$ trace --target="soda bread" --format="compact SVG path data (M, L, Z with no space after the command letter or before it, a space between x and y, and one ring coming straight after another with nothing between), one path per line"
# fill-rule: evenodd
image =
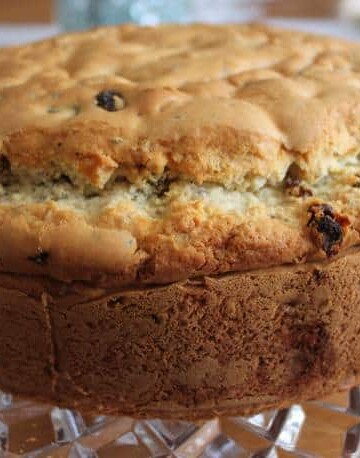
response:
M22 395L88 411L141 416L195 417L244 413L314 397L335 390L347 379L355 380L360 374L360 257L359 252L360 202L360 45L249 23L245 25L168 25L151 28L128 25L65 35L25 46L0 50L0 388Z

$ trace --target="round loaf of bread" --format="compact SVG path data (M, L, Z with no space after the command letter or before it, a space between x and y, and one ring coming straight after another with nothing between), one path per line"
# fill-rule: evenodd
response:
M129 25L64 35L23 47L0 49L0 390L85 411L148 417L197 418L248 413L320 396L360 379L360 156L360 46L348 42L253 24L220 26L200 25L145 27Z

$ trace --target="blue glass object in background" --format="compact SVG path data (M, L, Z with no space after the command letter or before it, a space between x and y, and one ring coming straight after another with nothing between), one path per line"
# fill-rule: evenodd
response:
M82 29L102 24L114 24L126 22L133 22L152 25L162 22L183 22L187 20L189 12L191 0L58 0L58 15L59 21L62 27L67 30L78 29Z

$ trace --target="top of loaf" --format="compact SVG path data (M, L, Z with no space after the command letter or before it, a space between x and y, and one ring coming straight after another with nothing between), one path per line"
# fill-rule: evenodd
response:
M330 257L358 241L357 223L360 200L360 71L360 46L348 42L254 24L217 26L197 25L166 25L153 28L128 25L65 35L25 46L0 50L0 270L44 274L68 280L114 281L119 284L159 283L203 275Z

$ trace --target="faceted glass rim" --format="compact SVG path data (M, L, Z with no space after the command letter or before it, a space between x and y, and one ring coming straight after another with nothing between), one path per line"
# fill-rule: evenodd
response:
M139 420L126 417L94 416L83 416L79 412L17 399L0 391L0 457L43 457L98 458L123 457L155 458L166 457L189 458L201 457L205 458L264 457L274 458L279 457L360 457L360 386L319 401L307 402L300 405L294 405L287 409L269 411L248 417L223 417L205 421L193 422L158 419Z

